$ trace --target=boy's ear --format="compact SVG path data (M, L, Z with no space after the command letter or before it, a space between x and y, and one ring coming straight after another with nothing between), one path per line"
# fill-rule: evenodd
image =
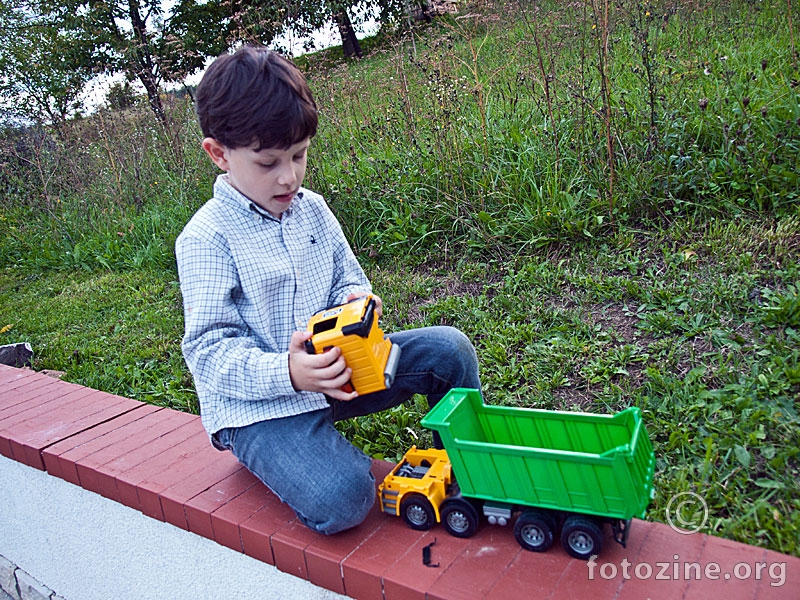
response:
M228 165L226 147L220 143L215 138L207 137L202 140L202 147L214 164L224 171L228 172Z

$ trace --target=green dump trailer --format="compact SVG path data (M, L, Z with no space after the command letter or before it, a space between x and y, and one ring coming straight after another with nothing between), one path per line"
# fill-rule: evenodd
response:
M643 518L653 493L654 454L638 408L632 407L613 415L602 415L485 405L478 390L454 389L422 419L422 425L439 433L452 469L452 479L444 482L448 487L445 497L432 512L450 534L467 538L476 531L481 512L492 524L510 524L515 516L514 535L522 547L534 551L547 551L560 531L560 543L571 556L584 559L599 553L603 543L603 525L610 524L616 541L625 546L632 517ZM404 507L399 498L396 510L410 526L420 529L428 527L414 501L422 501L419 494L406 494ZM416 477L424 480L423 467L416 467ZM401 463L386 479L403 472ZM437 464L436 473L442 473L442 467Z

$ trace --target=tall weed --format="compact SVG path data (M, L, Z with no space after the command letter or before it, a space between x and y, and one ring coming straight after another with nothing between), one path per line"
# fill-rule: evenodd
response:
M10 266L32 271L51 269L133 269L141 267L174 268L172 246L179 231L200 203L209 197L213 171L201 156L199 136L190 105L184 101L171 106L172 121L183 128L186 144L179 159L146 110L101 111L92 117L69 123L72 136L67 142L52 137L43 129L6 133L5 146L14 149L6 155L10 168L4 172L5 191L0 198L0 220L4 235L0 237L0 267Z

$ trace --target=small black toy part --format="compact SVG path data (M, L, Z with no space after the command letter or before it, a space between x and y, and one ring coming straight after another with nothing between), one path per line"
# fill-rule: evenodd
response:
M440 566L439 563L431 564L431 547L436 544L438 538L434 538L434 541L422 548L423 560L423 564L428 567L434 568L438 568Z

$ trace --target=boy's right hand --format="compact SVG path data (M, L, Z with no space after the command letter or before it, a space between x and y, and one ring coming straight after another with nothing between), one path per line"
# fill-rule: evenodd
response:
M346 364L340 348L334 347L327 351L320 354L307 354L304 343L312 336L312 332L302 331L295 331L292 336L289 349L289 372L291 381L294 388L299 391L320 392L334 399L345 401L351 400L358 396L357 392L345 392L340 388L350 381L352 371Z

